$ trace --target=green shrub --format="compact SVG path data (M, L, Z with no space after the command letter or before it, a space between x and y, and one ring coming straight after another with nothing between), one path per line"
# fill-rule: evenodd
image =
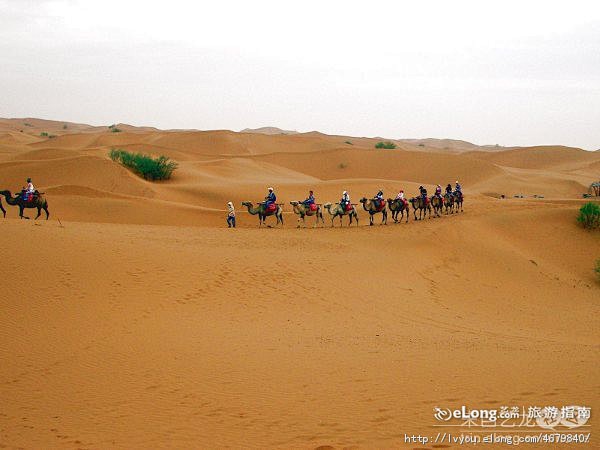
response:
M600 280L600 257L597 261L596 259L596 264L595 271L597 275L599 278Z
M345 169L347 166L347 164L342 162L343 163L339 163L338 168L341 169Z
M591 229L600 227L600 206L596 203L592 202L588 202L581 207L577 219L578 222L581 223L584 228Z
M419 143L418 146L421 147L425 147L425 144L423 143Z
M345 141L345 144L352 145L354 144L350 141Z
M378 142L375 146L375 148L380 149L395 149L396 147L396 146L393 142L389 141L384 141L386 142L380 141L382 142Z
M41 132L40 135L40 137L49 137L49 134L46 132Z
M64 129L62 130L66 130L68 127L67 123L66 125L65 123L62 128Z
M174 170L177 168L178 164L167 157L162 155L158 157L154 158L152 156L139 153L134 153L118 149L112 149L109 153L109 157L113 160L132 170L147 180L165 180L170 178Z
M116 133L121 132L122 130L118 128L117 127L114 123L113 125L112 125L108 127L111 132Z

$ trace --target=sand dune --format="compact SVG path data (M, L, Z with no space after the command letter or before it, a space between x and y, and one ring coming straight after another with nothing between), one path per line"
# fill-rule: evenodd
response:
M374 150L375 139L312 134L274 135L220 131L166 131L124 126L120 134L98 127L25 119L0 120L0 189L19 190L28 175L47 196L52 216L50 221L20 221L13 206L1 221L5 280L0 299L1 446L32 448L387 448L443 448L405 444L403 434L434 433L433 407L566 406L570 404L598 407L598 295L600 288L592 269L600 253L598 236L578 228L574 219L588 185L598 177L600 153L562 147L531 147L490 152L419 148L418 143L400 142L397 150ZM419 184L453 183L458 178L465 186L465 212L416 222L369 227L367 214L360 210L360 228L329 228L300 230L288 203L314 189L319 202L336 200L347 188L355 201L382 188L389 197L402 187L413 196ZM111 147L168 155L180 163L171 181L150 183L108 159ZM285 209L283 229L257 229L258 219L242 211L241 200L259 201L272 184ZM232 199L238 209L238 230L224 229L225 203ZM525 199L495 199L500 194L527 194ZM39 138L40 129L58 132L52 139ZM32 125L21 133L19 127L25 120ZM595 420L587 431L599 432Z

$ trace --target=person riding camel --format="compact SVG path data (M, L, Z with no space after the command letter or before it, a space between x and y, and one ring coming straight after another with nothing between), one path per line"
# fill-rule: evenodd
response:
M426 204L427 202L427 189L423 186L421 185L419 188L420 194L422 198L424 203Z
M460 186L458 179L455 184L455 196L458 197L462 198L462 189L461 184Z
M435 196L439 197L441 200L442 196L442 190L441 185L438 184L436 187L435 194Z
M378 208L382 208L381 207L385 202L383 191L383 190L380 189L374 198L375 202L376 203Z
M404 201L404 191L402 190L400 190L395 199L396 200L400 201Z
M315 203L315 199L314 194L312 190L310 190L309 193L308 197L303 201L300 203L303 205L308 209Z
M450 183L448 183L445 189L445 193L449 195L453 194L452 193L452 187Z
M264 204L267 209L276 202L276 196L272 187L268 187L268 194L265 198L265 200Z
M343 210L345 211L347 207L348 204L350 204L350 197L347 191L343 191L342 197L340 201L340 204Z
M27 178L27 183L26 187L22 190L22 195L24 199L24 200L29 201L32 199L36 191L31 178Z

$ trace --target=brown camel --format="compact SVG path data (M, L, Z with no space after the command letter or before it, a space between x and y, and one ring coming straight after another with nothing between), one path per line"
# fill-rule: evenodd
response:
M401 217L400 221L404 218L404 214L406 211L406 224L409 220L409 216L408 201L405 199L391 199L391 198L387 200L388 204L388 207L392 213L393 220L397 223L398 221L397 217L400 213Z
M312 210L301 202L299 201L291 201L290 203L293 207L293 212L301 217L298 218L298 229L300 226L300 219L306 228L305 217L308 216L315 216L316 218L314 228L316 228L320 220L324 227L324 221L321 204L316 204L317 208L316 210Z
M455 213L454 212L455 198L453 194L447 192L444 196L444 204L446 215Z
M266 224L266 217L274 215L277 221L275 225L281 224L283 227L283 218L282 214L284 209L278 203L276 210L271 212L267 212L265 204L263 202L259 203L255 208L253 203L248 201L241 202L242 206L246 206L248 211L252 215L259 215L259 227Z
M431 205L432 205L435 216L435 217L439 217L443 207L443 200L441 196L435 195L431 197Z
M350 226L354 217L356 224L358 228L359 221L357 211L354 204L352 204L352 208L349 210L347 210L338 203L334 205L331 203L325 203L323 206L329 213L332 216L331 221L331 226L333 227L334 220L336 216L340 216L340 226L342 226L342 216L349 215L349 222L348 226Z
M456 211L458 214L459 208L462 213L463 211L463 201L464 197L462 193L463 192L455 191L454 194L455 200L454 200L456 207Z
M46 214L46 221L49 217L48 204L43 194L35 191L32 201L27 201L22 198L21 193L13 197L10 191L5 190L0 192L0 195L4 196L7 204L13 206L19 206L19 214L21 219L29 219L29 217L23 215L24 209L28 209L37 208L38 212L35 221L41 214L42 208Z
M382 213L382 220L381 224L386 226L387 222L387 210L385 201L382 200L380 205L378 200L376 203L375 199L368 199L364 197L360 199L360 203L362 203L364 210L368 212L370 221L370 226L372 226L374 221L373 216L378 213Z
M422 220L428 213L430 219L431 215L431 206L429 202L425 202L422 196L418 196L412 198L409 200L413 207L414 219L416 220ZM417 219L416 214L417 208L420 213L418 219Z

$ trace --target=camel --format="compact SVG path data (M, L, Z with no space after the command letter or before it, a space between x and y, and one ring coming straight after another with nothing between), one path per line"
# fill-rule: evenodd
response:
M450 210L450 214L454 213L455 198L453 194L446 193L444 196L444 204L446 215L448 215Z
M323 206L329 213L332 216L331 221L331 226L334 227L334 220L336 216L340 216L340 226L342 226L342 215L349 215L349 222L348 226L350 226L354 217L356 221L357 228L359 220L357 212L354 204L352 204L352 209L346 210L338 203L335 204L335 206L331 203L325 203Z
M370 226L372 226L374 221L373 216L378 213L382 213L382 220L381 224L386 226L387 222L387 210L385 201L381 200L381 206L377 206L374 199L368 199L364 197L360 199L360 203L362 203L364 210L369 213Z
M309 208L299 201L291 201L290 203L293 207L293 212L301 217L298 218L298 223L297 227L300 228L300 219L306 228L305 217L308 216L315 216L316 218L314 228L316 228L320 220L324 227L324 221L321 204L317 204L317 209L313 211Z
M400 212L401 217L401 221L404 217L404 213L406 210L406 223L408 222L409 218L408 202L404 199L402 200L396 199L392 200L391 198L387 200L388 204L388 207L392 213L393 220L397 223L398 221L397 217Z
M248 211L252 215L259 215L259 226L260 228L263 224L266 225L266 217L269 216L274 215L277 221L275 225L281 224L283 227L283 217L282 215L283 211L282 207L278 203L276 210L272 212L266 212L266 208L265 204L261 202L255 208L252 202L248 201L241 202L242 206L246 206Z
M431 205L432 205L435 216L436 217L440 217L440 212L442 211L443 205L443 200L440 196L434 195L431 199Z
M460 211L463 212L463 199L464 197L462 193L457 191L455 192L454 193L456 209L456 211L457 213L460 207Z
M49 217L48 204L42 193L36 192L32 201L26 201L22 199L21 194L19 194L13 197L11 192L7 190L3 190L5 191L0 191L0 195L4 196L7 203L12 206L19 206L19 214L21 219L29 219L29 217L23 215L24 209L28 209L37 208L38 212L34 220L37 220L41 214L42 208L45 212L47 221ZM3 212L5 210L2 208Z
M0 210L2 211L3 215L4 219L6 215L6 210L3 208L1 198L0 200Z
M429 218L431 218L431 207L430 203L425 204L424 200L421 195L410 199L410 203L412 204L413 210L415 220L421 220L429 213ZM416 214L417 209L420 211L419 219L417 219Z

